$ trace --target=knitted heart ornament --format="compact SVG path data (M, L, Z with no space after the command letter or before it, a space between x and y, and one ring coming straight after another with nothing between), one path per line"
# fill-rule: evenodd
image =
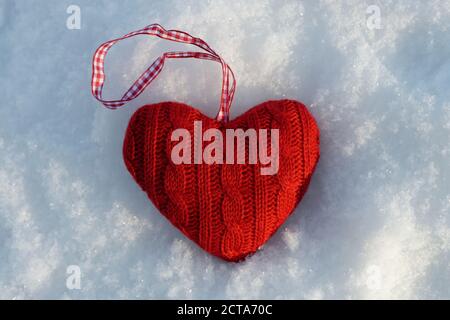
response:
M260 248L284 222L293 211L305 193L319 158L319 130L314 119L303 104L292 100L268 101L256 106L232 121L227 120L235 87L234 75L229 67L206 43L183 32L165 29L158 25L151 25L145 28L108 42L99 47L94 55L92 89L94 96L108 108L116 108L137 97L162 69L165 58L195 58L212 60L222 63L223 77L222 92L220 109L216 119L209 118L193 107L175 102L167 102L143 106L136 111L130 120L124 139L123 154L125 164L133 178L163 215L189 238L209 253L229 261L238 261ZM162 55L136 81L120 100L111 101L103 100L101 94L104 81L103 61L108 50L115 42L137 34L153 35L169 40L193 44L208 52L169 52ZM244 134L240 141L238 133ZM182 160L173 157L180 156Z

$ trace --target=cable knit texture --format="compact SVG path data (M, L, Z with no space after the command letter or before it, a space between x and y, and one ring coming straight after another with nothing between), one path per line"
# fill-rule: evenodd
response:
M251 109L226 125L204 115L196 109L184 104L173 102L167 102L143 106L135 112L130 121L125 137L123 151L125 164L134 179L164 216L168 219L189 238L205 250L214 255L230 261L238 261L260 248L280 226L294 210L306 191L319 158L319 130L314 119L303 104L291 100L267 101ZM269 155L271 151L270 129L279 129L279 169L275 175L261 175L262 163L248 164L248 143L245 144L246 164L174 164L171 159L172 147L178 143L170 140L173 130L183 128L188 130L194 144L194 121L201 121L203 132L211 128L219 129L223 134L225 142L225 129L268 129L267 143ZM201 150L211 142L202 142Z

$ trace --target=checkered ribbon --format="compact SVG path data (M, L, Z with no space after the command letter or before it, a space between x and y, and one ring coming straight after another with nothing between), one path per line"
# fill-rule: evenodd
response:
M225 62L215 51L211 49L207 43L200 39L192 36L184 32L175 30L166 30L158 24L152 24L140 30L129 33L122 37L105 42L94 53L92 65L92 78L91 85L92 93L96 99L100 101L105 107L112 109L116 109L122 106L127 102L132 100L139 96L148 85L156 78L163 68L166 59L191 58L210 60L221 63L223 76L222 83L222 90L220 102L220 108L216 118L219 121L228 122L229 118L229 112L235 91L236 81L233 73L229 66ZM108 50L117 42L137 35L149 35L172 41L191 44L196 46L207 52L195 52L190 51L184 52L175 51L171 52L166 52L156 59L139 77L125 93L120 100L104 100L102 97L102 91L105 80L104 65L104 60Z

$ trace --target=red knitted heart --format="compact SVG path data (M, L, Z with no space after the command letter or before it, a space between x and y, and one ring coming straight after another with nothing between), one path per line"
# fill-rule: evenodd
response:
M194 108L180 103L168 102L143 106L135 112L130 121L125 137L123 151L124 160L129 172L159 210L165 216L188 237L205 250L226 260L237 261L254 252L268 240L293 211L305 193L319 157L319 131L315 121L304 105L292 100L267 101L251 109L231 122L225 123L209 118ZM279 129L279 171L273 175L261 175L261 164L180 164L175 164L171 158L171 150L175 143L171 141L172 132L179 128L186 128L193 136L194 128L194 121L201 121L203 131L213 127L224 133L226 129ZM249 152L247 143L245 149L247 160Z
M158 75L168 59L192 58L219 62L222 70L222 83L219 110L214 121L192 107L179 103L169 102L143 106L135 112L130 121L125 138L123 153L126 166L136 181L160 211L165 216L188 237L212 254L230 261L237 261L254 252L267 241L292 212L305 193L319 157L319 130L314 119L303 104L292 100L270 101L258 105L229 123L230 110L236 87L236 79L230 67L205 41L180 30L167 30L158 24L153 24L104 43L98 47L93 56L91 88L93 96L107 108L117 109L139 96ZM152 63L118 100L103 99L102 92L105 81L104 59L109 50L116 42L138 35L154 36L166 40L193 45L203 51L175 51L165 52ZM179 128L185 136L194 138L182 152L183 164L173 160L173 152L178 146L171 140ZM247 139L243 138L235 145L233 136L229 139L228 132L240 132L250 133ZM184 161L185 157L191 149L194 149L194 165L190 160ZM216 161L198 161L205 154ZM256 135L259 131L257 150L260 162L256 161ZM266 175L268 163L275 170ZM222 145L218 148L210 146L220 141ZM220 159L219 154L227 159L224 165ZM207 138L207 132L215 134ZM201 134L200 141L195 138ZM200 130L196 125L201 122Z

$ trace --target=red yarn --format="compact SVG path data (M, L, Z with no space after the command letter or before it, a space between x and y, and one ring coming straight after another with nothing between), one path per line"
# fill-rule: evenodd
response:
M125 163L132 176L160 211L165 216L188 237L208 252L229 261L237 261L254 252L266 242L294 210L306 191L319 157L319 130L314 119L303 104L290 100L265 102L251 109L231 122L225 124L209 118L193 108L181 103L167 102L143 106L135 112L130 121L124 140L123 153ZM175 142L170 141L172 131L179 128L185 128L193 135L193 121L202 121L203 129L216 128L223 132L227 129L279 129L279 169L276 175L260 175L261 164L180 164L176 165L171 161L170 153ZM248 159L248 146L246 146L246 156Z

